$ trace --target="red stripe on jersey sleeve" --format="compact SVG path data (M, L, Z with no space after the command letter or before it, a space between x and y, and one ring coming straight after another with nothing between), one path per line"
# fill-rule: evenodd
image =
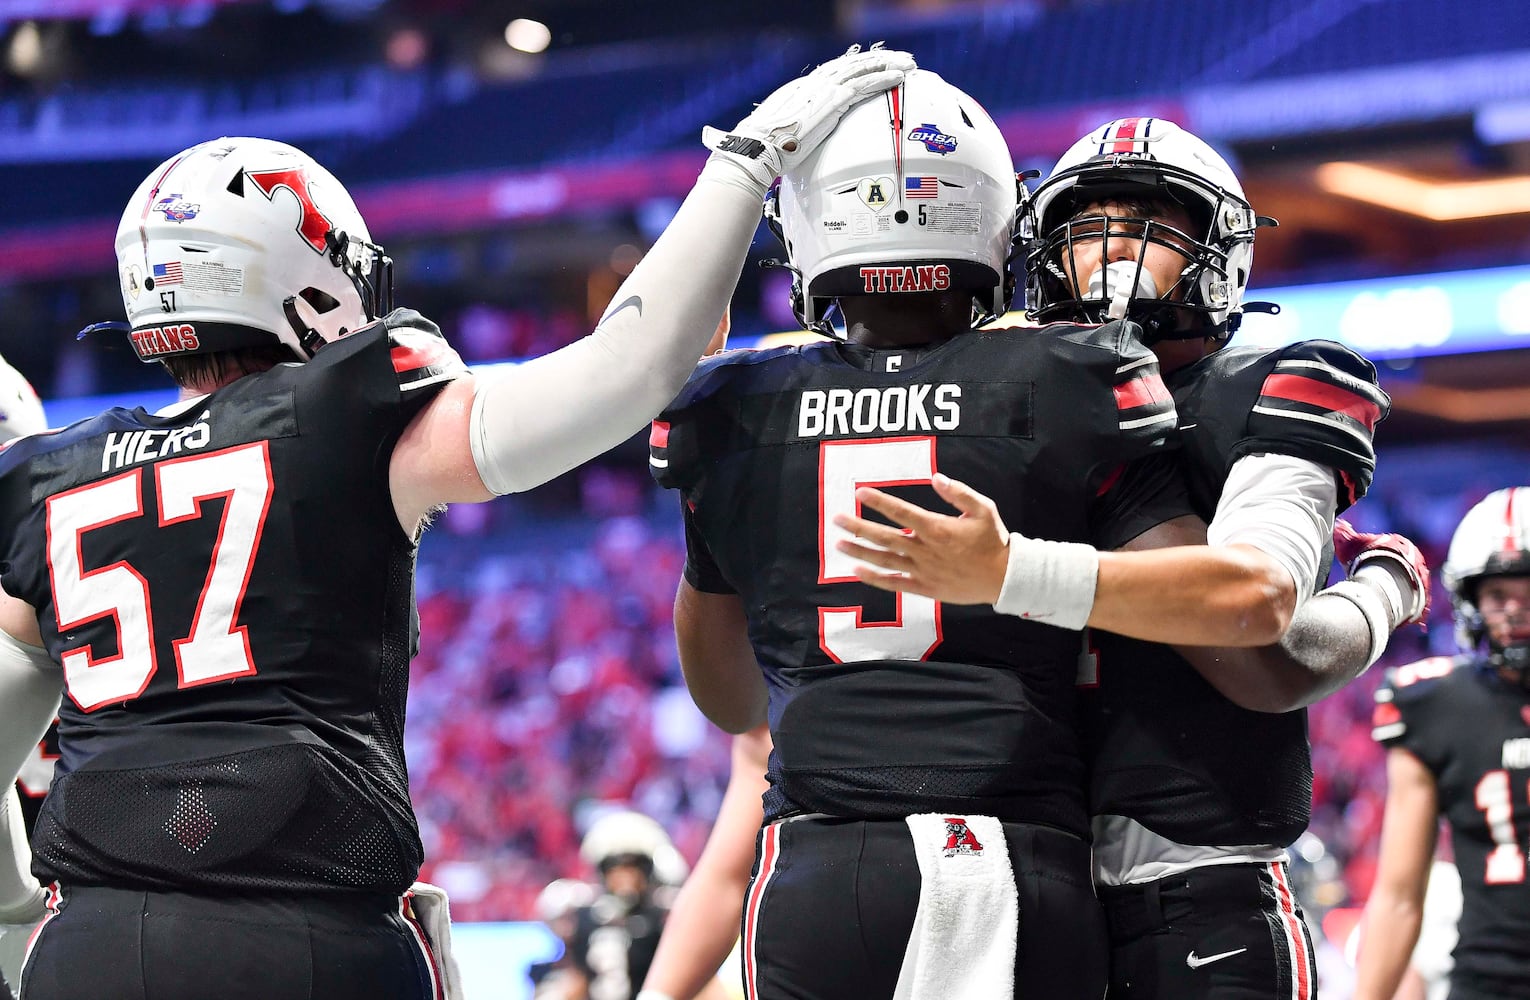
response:
M663 421L656 420L652 422L650 437L650 446L656 448L663 448L667 446L670 429L670 423Z
M415 371L430 367L450 358L455 353L445 341L439 338L421 339L415 342L412 337L411 343L405 344L395 343L390 349L390 357L396 373Z
M1369 430L1373 430L1381 415L1379 406L1369 399L1336 385L1303 376L1284 374L1272 374L1264 381L1262 395L1312 405L1347 416L1361 423Z
M1402 714L1400 710L1395 704L1388 702L1376 705L1373 711L1372 728L1378 728L1394 724L1402 721Z
M1156 372L1144 374L1126 383L1114 386L1113 391L1119 411L1137 407L1166 402L1171 398L1161 378Z

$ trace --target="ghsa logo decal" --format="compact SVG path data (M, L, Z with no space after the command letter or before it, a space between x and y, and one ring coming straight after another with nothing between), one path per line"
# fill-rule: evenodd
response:
M195 219L200 211L200 204L188 202L179 194L171 194L162 198L153 205L152 211L161 213L167 221L173 221L179 223Z
M969 827L965 819L960 817L945 817L946 842L942 854L947 857L958 855L981 855L984 849Z
M952 153L957 149L957 141L955 136L944 132L939 126L931 123L923 123L910 131L907 137L908 141L922 143L929 152L945 155Z

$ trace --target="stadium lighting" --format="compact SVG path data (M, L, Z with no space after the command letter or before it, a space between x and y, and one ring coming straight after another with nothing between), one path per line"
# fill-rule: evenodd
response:
M1320 187L1331 193L1434 221L1451 221L1530 212L1530 176L1522 175L1504 178L1463 181L1426 180L1367 164L1348 162L1332 162L1316 168L1315 177Z
M547 49L551 41L551 31L544 23L532 19L518 18L509 23L505 30L505 43L515 50L531 54L541 53Z

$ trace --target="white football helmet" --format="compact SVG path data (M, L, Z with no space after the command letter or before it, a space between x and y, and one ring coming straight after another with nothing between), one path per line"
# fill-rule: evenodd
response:
M1262 225L1275 225L1275 220L1255 216L1230 165L1204 141L1172 122L1161 118L1124 118L1101 125L1070 147L1032 196L1020 229L1026 255L1026 298L1029 315L1040 323L1061 320L1103 322L1111 304L1110 289L1100 282L1079 294L1062 266L1076 232L1098 236L1103 226L1110 238L1159 242L1190 257L1175 286L1165 289L1136 285L1153 296L1151 305L1134 295L1129 306L1131 318L1165 317L1164 300L1177 291L1175 307L1205 317L1193 330L1179 331L1183 324L1161 320L1150 325L1157 336L1229 337L1241 321L1243 298L1251 271L1255 230ZM1159 222L1113 235L1101 216L1074 219L1077 212L1093 202L1158 196L1186 207L1199 232L1181 233Z
M804 328L834 333L826 315L835 298L880 293L970 290L979 323L1006 310L1014 288L1007 264L1012 245L1019 187L1006 140L985 110L972 98L928 70L916 70L899 87L860 103L845 114L832 134L798 166L788 171L766 203L765 217L786 248L788 267L794 272L793 307Z
M636 859L657 882L678 885L688 875L688 866L661 825L649 816L631 810L617 810L605 814L592 823L581 842L580 855L583 860L603 873L609 866L627 859Z
M1485 638L1492 644L1481 614L1476 604L1478 586L1483 578L1491 576L1530 576L1530 486L1497 490L1490 494L1467 512L1456 529L1441 571L1443 580L1451 595L1455 613L1456 640L1464 651L1474 651ZM1507 653L1510 666L1530 667L1530 644L1515 644L1513 651L1493 648L1494 657L1502 661Z
M116 236L119 275L132 343L141 360L154 362L166 357L279 342L291 348L298 360L308 360L318 348L386 313L391 307L391 262L374 243L349 193L326 169L295 147L263 138L223 138L196 145L165 161L144 180L124 210Z
M47 430L48 424L41 401L28 380L15 368L0 357L0 442Z

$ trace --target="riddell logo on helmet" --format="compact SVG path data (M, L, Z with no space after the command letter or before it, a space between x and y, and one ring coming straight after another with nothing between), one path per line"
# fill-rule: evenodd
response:
M200 348L200 341L194 326L190 323L145 328L131 331L129 335L140 358L148 358L160 355L196 350Z
M950 272L948 264L933 265L865 267L860 268L860 275L864 281L864 293L944 291L950 288Z

